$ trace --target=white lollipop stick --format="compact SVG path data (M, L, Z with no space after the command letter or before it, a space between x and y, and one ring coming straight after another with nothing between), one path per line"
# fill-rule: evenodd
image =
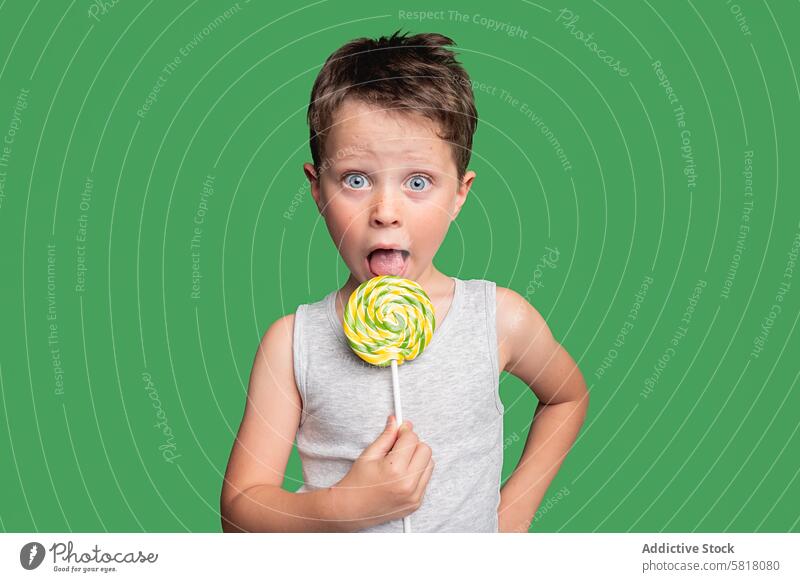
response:
M400 395L399 380L398 368L396 359L391 359L391 365L393 388L394 406L398 427L403 423ZM411 533L411 525L410 516L405 516L403 519L403 527L404 533Z

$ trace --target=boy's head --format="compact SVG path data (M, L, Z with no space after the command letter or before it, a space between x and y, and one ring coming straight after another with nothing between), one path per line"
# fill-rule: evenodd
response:
M360 282L380 274L393 274L420 281L432 275L432 260L465 200L475 174L467 170L477 118L469 77L446 46L454 44L452 40L439 34L400 35L398 31L390 37L356 39L342 46L327 59L313 86L308 113L313 164L304 165L313 196L335 243L355 279Z

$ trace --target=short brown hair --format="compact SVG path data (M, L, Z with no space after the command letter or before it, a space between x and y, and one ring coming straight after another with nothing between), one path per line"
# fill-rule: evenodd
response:
M450 142L453 149L459 180L463 177L470 159L472 143L478 117L469 76L457 61L453 52L443 47L455 44L453 40L440 34L426 33L410 36L397 30L391 37L359 38L348 42L329 56L319 73L313 86L307 116L310 132L310 146L315 168L319 172L326 131L330 129L335 111L346 97L354 97L369 104L389 109L406 109L423 115L438 124L440 138Z

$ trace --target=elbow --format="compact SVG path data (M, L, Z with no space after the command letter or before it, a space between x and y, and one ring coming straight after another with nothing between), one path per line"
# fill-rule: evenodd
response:
M569 400L574 407L575 411L580 417L581 424L583 424L588 411L590 398L588 387L584 377L576 365L573 372L573 377L571 381L570 395Z
M590 394L585 381L582 375L580 376L581 384L581 394L579 400L579 406L581 414L581 424L583 424L588 413L589 406L590 402Z
M223 514L221 514L221 528L223 533L248 533L243 529L230 520L230 518Z
M240 497L242 492L231 494L224 488L220 500L220 512L221 528L223 533L245 533L246 531L237 525L234 513L234 507L236 500Z
M220 509L220 513L221 531L224 533L235 533L241 531L235 524L232 520L232 517L230 509L228 506L221 504Z
M223 533L242 533L275 531L269 523L258 523L264 516L257 516L253 514L257 507L271 507L272 503L263 495L266 491L277 487L273 485L258 484L241 489L225 489L222 493L220 503L220 512L221 524ZM256 500L253 494L257 492L260 494Z

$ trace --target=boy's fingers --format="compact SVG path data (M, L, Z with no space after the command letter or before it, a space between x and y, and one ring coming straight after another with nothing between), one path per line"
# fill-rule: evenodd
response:
M415 490L415 496L423 495L424 497L424 492L426 489L435 466L434 460L431 458L423 471Z
M415 448L413 455L409 463L408 470L418 476L428 465L432 457L432 452L429 446L422 442L419 442Z
M400 463L402 467L407 467L415 451L416 445L419 441L418 436L407 426L401 426L397 434L397 438L389 453L396 462Z
M375 459L385 457L387 453L391 450L397 437L397 430L395 417L391 415L388 420L383 432L361 453L363 457Z

